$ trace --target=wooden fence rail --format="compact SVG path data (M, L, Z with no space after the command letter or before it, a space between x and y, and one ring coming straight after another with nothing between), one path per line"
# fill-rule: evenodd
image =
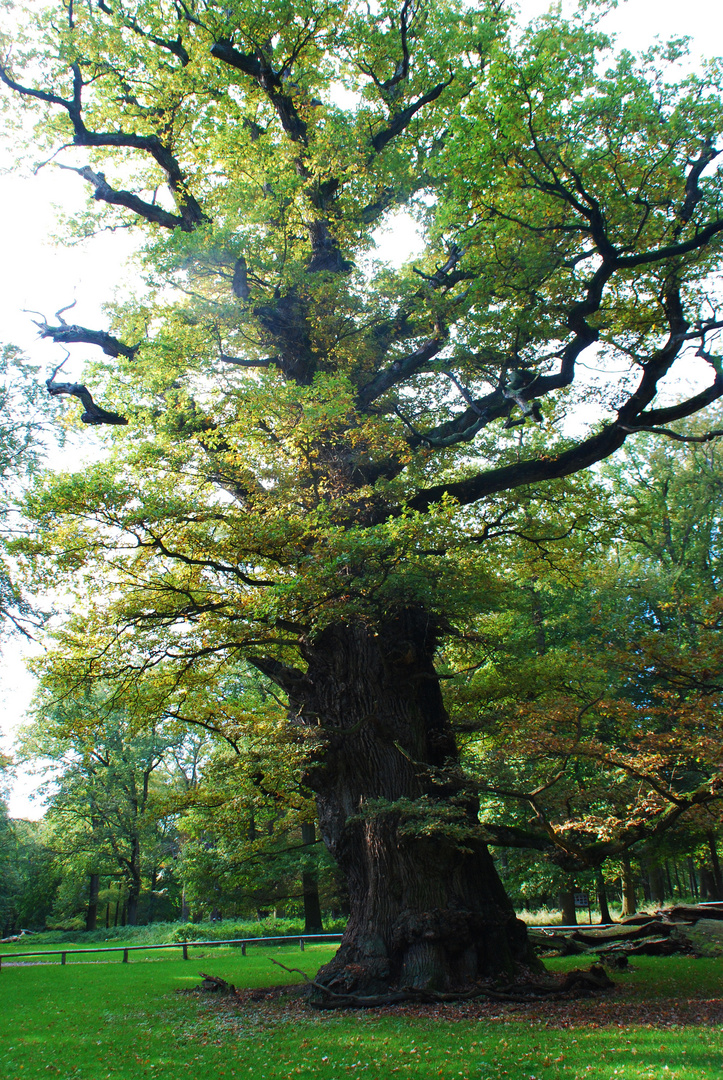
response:
M183 952L183 959L188 961L188 947L231 945L241 945L242 955L246 955L246 945L299 942L300 950L304 951L305 942L334 941L341 940L342 934L338 934L260 937L234 939L195 941L149 945L92 948L73 950L52 950L18 953L0 953L0 971L4 960L11 960L22 957L59 955L61 965L65 965L67 956L109 952L123 952L122 963L129 963L128 953L132 951L181 948ZM554 931L579 929L579 925L571 926L531 926L530 929L541 931ZM697 907L716 906L721 901L701 902ZM595 924L595 928L600 930L617 924Z
M246 945L290 943L298 942L301 950L304 951L305 943L341 940L341 934L319 934L310 935L262 937L235 939L213 940L158 944L137 945L80 949L51 950L17 953L0 953L0 972L3 960L12 960L22 957L34 957L61 956L60 964L65 966L68 956L84 956L89 954L123 952L122 963L129 963L129 952L141 950L182 949L183 959L188 960L188 948L228 945L236 945L241 947L242 955L246 955Z

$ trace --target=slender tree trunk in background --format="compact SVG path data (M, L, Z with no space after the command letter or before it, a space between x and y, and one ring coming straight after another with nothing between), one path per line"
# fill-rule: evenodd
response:
M182 891L181 910L181 922L190 922L191 916L190 907L187 900L185 886Z
M135 926L137 922L138 911L140 891L140 882L134 881L129 889L128 896L123 911L123 925Z
M151 874L150 883L150 890L148 916L148 923L152 924L154 920L155 910L157 900L156 893L156 888L158 877L157 869L154 869Z
M127 911L128 925L136 926L137 921L139 902L142 888L141 853L140 840L138 836L134 836L131 843L131 853L128 868L129 872L129 880L127 902L124 912L124 920Z
M94 931L97 927L98 899L100 876L96 873L89 874L89 896L85 927L86 931Z
M610 913L606 887L601 866L596 870L596 882L601 919L601 923L609 923L613 921Z
M526 926L517 919L487 849L478 837L478 802L455 770L457 750L433 665L435 638L432 622L422 611L407 611L376 632L360 622L332 625L305 647L308 672L284 672L293 712L307 724L311 758L303 781L316 792L322 837L348 880L351 914L338 954L316 977L337 992L360 994L385 993L391 986L456 990L485 975L513 974L517 965L539 966L528 944ZM456 829L449 829L450 805L457 811Z
M691 896L695 899L699 899L699 890L698 881L695 869L695 865L692 857L688 856L686 859L686 863L689 879Z
M684 890L683 889L678 867L677 858L673 862L673 867L675 875L676 887L677 893L679 898L682 898Z
M575 884L573 879L569 879L566 888L559 893L559 905L561 909L562 926L570 926L577 925L577 910L575 906L574 896L575 892Z
M635 879L630 859L628 855L623 855L621 859L622 865L622 916L625 917L635 914L637 910L636 898Z
M651 899L654 903L663 904L666 897L665 883L663 870L660 864L656 861L649 859L647 863L647 870L650 883L650 889Z
M304 910L304 932L310 934L323 932L322 918L318 888L318 876L315 870L305 870L302 874L302 886ZM301 825L302 842L306 845L313 845L316 841L315 824L305 824Z
M712 875L705 865L701 864L699 868L700 894L700 898L701 902L705 902L714 899L711 893Z
M108 901L106 905L105 928L109 930L110 924L110 911L111 905Z
M706 835L711 857L712 870L715 892L713 899L719 900L723 900L723 878L721 872L721 867L716 842L715 834L710 830Z
M665 875L666 875L668 890L668 896L672 898L674 895L674 889L670 869L670 862L666 859L664 863Z
M643 898L646 903L650 902L652 897L650 880L647 869L641 859L640 868L640 882L643 893Z
M123 925L135 926L137 922L139 895L135 887L135 882L133 887L129 892L128 898L123 911Z

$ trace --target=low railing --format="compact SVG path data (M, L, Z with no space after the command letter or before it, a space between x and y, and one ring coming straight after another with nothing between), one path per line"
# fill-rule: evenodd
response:
M129 952L142 950L181 949L184 961L189 959L188 948L228 945L240 946L242 955L246 955L246 945L277 944L298 942L302 952L306 943L312 943L328 941L340 941L342 934L333 934L263 937L235 939L194 941L175 943L136 945L80 949L46 950L20 953L16 952L0 954L0 971L3 959L10 961L23 957L34 957L61 956L60 964L65 966L68 956L83 956L91 954L123 952L122 963L129 963Z
M50 956L59 955L61 965L65 965L68 956L118 952L123 952L122 963L128 963L130 951L180 948L183 952L183 959L188 960L188 948L228 945L240 946L242 955L246 955L246 945L255 945L277 943L298 943L302 952L306 943L341 940L342 935L338 933L294 936L280 936L198 941L149 945L137 945L69 950L49 950L19 953L15 952L0 954L0 971L2 967L2 961L35 956ZM530 925L528 929L546 932L552 931L585 929L585 923L566 926L555 925L539 926ZM594 929L600 930L621 924L611 923L593 924ZM720 905L721 901L701 902L695 906L699 907Z

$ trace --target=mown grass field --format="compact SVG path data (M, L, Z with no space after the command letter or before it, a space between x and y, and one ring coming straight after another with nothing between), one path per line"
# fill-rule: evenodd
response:
M197 985L200 971L217 974L241 987L251 988L303 981L272 964L271 957L312 974L336 946L308 946L302 954L296 945L250 949L245 958L237 948L191 948L186 963L179 952L131 953L131 963L121 964L119 955L71 958L63 968L56 959L26 966L4 966L0 975L0 1077L5 1080L51 1077L60 1080L96 1080L149 1077L258 1078L265 1080L302 1077L335 1080L358 1075L373 1080L385 1078L496 1080L720 1080L723 1070L723 961L680 958L636 959L633 971L616 977L620 989L602 999L536 1005L397 1008L376 1012L313 1013L295 996L231 1005L212 996L181 995L173 991ZM551 962L553 968L577 966L572 960ZM3 953L27 951L28 944L2 949Z

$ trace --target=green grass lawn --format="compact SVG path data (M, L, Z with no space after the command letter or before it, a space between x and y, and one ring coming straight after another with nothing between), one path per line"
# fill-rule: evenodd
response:
M15 967L4 965L0 978L0 1077L4 1080L45 1077L85 1080L155 1077L248 1078L271 1080L300 1077L336 1080L347 1077L488 1080L719 1080L723 1072L723 1028L719 1023L699 1023L701 1008L720 1018L723 993L723 960L638 958L633 972L616 977L620 988L612 996L570 1004L480 1007L474 1016L469 1006L375 1012L313 1013L296 1001L268 1000L232 1009L214 997L174 994L175 990L197 985L199 971L208 971L248 989L301 980L272 965L270 956L312 974L336 946L307 946L304 953L292 945L251 949L244 958L238 949L203 947L189 950L189 963L179 953L133 953L127 966L115 955L67 961ZM579 966L570 959L549 963L552 968Z

